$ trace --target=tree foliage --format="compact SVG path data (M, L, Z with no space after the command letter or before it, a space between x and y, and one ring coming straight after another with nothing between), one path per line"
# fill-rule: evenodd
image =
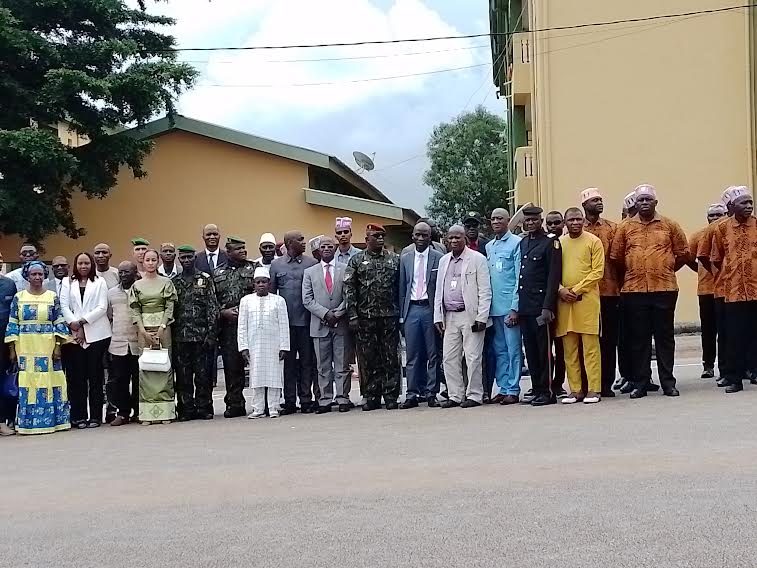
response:
M494 207L506 206L506 193L508 186L506 123L504 119L479 106L474 111L462 114L451 122L442 123L435 127L426 147L431 164L424 176L424 182L434 190L426 210L442 225L447 227L460 221L467 212L474 211L487 216Z
M70 207L72 195L79 190L91 198L103 198L115 184L117 173L126 164L137 178L145 175L140 166L151 147L150 142L113 134L131 125L142 125L158 114L173 114L176 97L194 83L197 73L190 65L176 62L175 38L157 30L174 23L172 19L147 13L142 2L140 9L130 9L124 0L4 0L0 5L0 178L0 233L21 235L36 243L49 234L61 231L73 238L83 235L86 229L78 226ZM79 147L69 147L58 139L57 128L58 122L68 123L71 130L90 141Z

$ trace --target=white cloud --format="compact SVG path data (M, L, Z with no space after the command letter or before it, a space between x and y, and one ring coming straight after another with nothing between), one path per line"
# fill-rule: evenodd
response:
M203 60L205 64L196 64L202 71L202 76L195 90L182 97L179 110L184 114L209 121L230 124L241 114L262 116L268 121L282 116L289 118L310 118L365 103L376 97L417 92L436 79L434 74L383 81L348 83L349 80L414 74L472 65L478 62L476 50L463 49L475 44L467 40L455 40L337 48L202 52L185 52L183 59L194 61ZM184 22L176 31L181 47L202 46L213 36L215 45L234 45L234 35L245 27L239 22L245 21L251 30L238 45L277 45L346 42L456 35L461 33L420 0L395 0L387 11L382 11L370 0L288 0L241 2L246 7L227 12L225 3L212 1L213 10L203 5L206 0L188 0L186 8L182 0L182 7L164 11ZM417 55L318 62L271 62L296 59L356 57L433 51ZM317 82L337 82L328 86L290 87L286 85ZM214 87L209 85L277 85L272 88Z

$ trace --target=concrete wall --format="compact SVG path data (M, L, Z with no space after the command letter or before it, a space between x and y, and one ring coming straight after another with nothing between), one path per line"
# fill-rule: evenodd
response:
M136 181L128 170L121 173L117 187L104 200L88 200L79 194L74 197L72 206L78 223L87 229L87 235L75 241L59 234L51 237L44 242L46 261L59 254L66 255L71 263L73 255L82 250L91 250L98 242L107 242L113 249L113 264L131 256L130 240L136 236L147 238L157 249L161 242L187 243L202 247L201 230L206 223L218 223L223 237L232 234L248 239L248 257L256 259L258 239L263 232L272 232L280 241L285 231L299 229L309 238L321 234L333 234L335 217L347 214L354 219L355 242L364 241L363 229L369 221L393 225L396 221L347 213L330 208L310 205L305 202L303 188L308 187L308 165L183 132L173 132L156 139L155 148L145 162L146 178ZM9 236L0 242L0 249L6 262L17 262L21 240Z
M579 190L596 185L604 192L607 218L619 220L623 196L643 181L655 185L659 194L659 212L678 221L689 235L704 225L707 205L718 200L723 188L740 183L754 187L749 40L747 15L742 11L590 29L570 30L534 34L534 132L538 169L538 192L545 207L562 210L577 203ZM729 0L570 0L532 0L530 29L718 8L734 4ZM677 318L682 322L698 320L694 273L685 267L679 274L681 293Z

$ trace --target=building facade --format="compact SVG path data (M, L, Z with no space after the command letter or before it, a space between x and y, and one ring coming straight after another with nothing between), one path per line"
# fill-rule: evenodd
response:
M652 183L659 192L659 212L678 221L689 235L706 224L706 209L729 184L755 186L755 109L757 9L747 8L590 27L584 24L718 10L735 5L731 0L641 0L630 2L592 0L491 0L491 24L495 83L508 111L514 180L508 196L512 207L533 201L546 209L562 210L577 204L579 191L588 187L599 187L605 196L605 217L619 220L623 196L642 183ZM677 317L680 323L697 321L694 273L684 267L679 274L681 293Z
M178 116L172 124L165 118L147 124L144 128L123 133L153 140L154 146L143 166L147 176L136 180L126 167L119 174L117 186L103 199L88 199L80 194L73 195L72 206L77 222L88 231L85 236L74 240L58 233L44 240L44 258L49 261L55 255L66 255L71 263L76 253L92 249L97 243L106 242L113 248L113 265L131 257L131 238L145 237L157 249L162 242L187 243L202 247L202 227L208 223L218 224L223 236L234 235L247 239L249 258L257 258L259 236L271 231L280 241L287 230L302 230L307 239L322 234L333 235L335 218L340 215L353 217L353 241L358 245L363 242L365 225L370 222L382 222L387 229L387 244L398 249L410 242L412 227L419 217L414 211L397 206L375 187L333 156ZM16 263L22 240L4 236L0 248L6 263ZM60 138L67 141L70 136L64 131Z

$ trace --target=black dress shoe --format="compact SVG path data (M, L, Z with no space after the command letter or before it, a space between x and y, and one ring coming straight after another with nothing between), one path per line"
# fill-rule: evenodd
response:
M316 412L316 410L312 404L301 404L301 413L304 414L308 414Z
M395 410L399 408L399 404L395 401L388 401L390 402L386 402L385 406L386 410Z
M717 387L721 387L720 388L729 386L730 382L728 379L724 377L720 377L716 382Z
M635 388L631 391L630 396L631 399L636 399L640 398L645 397L647 396L647 392L645 389Z
M673 387L669 389L665 389L663 392L664 395L670 397L676 397L680 395L679 391L674 387Z
M351 408L349 404L345 403L346 404L339 404L338 409L339 412L342 413L349 412Z
M715 378L714 377L714 368L710 367L705 367L702 373L700 378L705 379Z
M651 381L650 381L647 386L647 391L656 392L660 390L660 385Z
M211 412L206 413L199 416L203 420L210 420L214 419L214 414Z
M406 409L417 408L419 404L418 401L416 397L412 397L405 400L400 406L401 409Z
M544 406L549 405L556 404L556 397L545 394L539 394L529 403L533 406Z
M726 394L727 393L734 393L739 392L743 390L743 384L740 382L736 382L738 383L733 383L728 385L725 389Z
M294 414L296 413L297 409L295 406L290 406L286 405L280 410L279 414L280 416L284 416Z
M187 422L192 420L193 418L192 416L188 415L180 415L178 419L179 422Z
M367 400L365 404L362 405L362 410L365 411L371 411L376 410L381 408L381 405L379 401L373 400Z
M428 397L427 402L429 407L440 407L440 404L436 397L436 396L431 395L433 396Z
M467 399L460 404L460 408L471 408L480 406L483 404L471 399Z
M239 417L246 416L246 412L244 408L239 408L233 407L231 408L227 408L224 414L224 418L234 418Z
M442 403L441 404L441 408L448 408L459 407L460 405L461 404L453 400L447 400Z
M332 410L331 404L327 406L318 406L317 410L314 412L317 414L321 414L330 413ZM304 410L303 408L303 413L305 413Z
M621 394L628 394L634 391L636 389L630 381L626 381L620 385L619 389L618 389Z
M616 396L615 392L611 390L606 390L608 391L602 391L601 394L602 398L609 398L616 397Z

